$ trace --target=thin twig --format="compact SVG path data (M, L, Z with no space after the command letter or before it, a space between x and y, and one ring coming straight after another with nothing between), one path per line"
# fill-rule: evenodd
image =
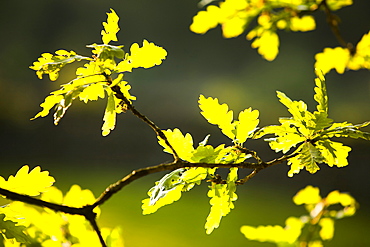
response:
M130 100L127 99L121 91L119 85L115 85L110 87L115 94L115 97L122 100L127 107L127 109L131 111L134 115L140 119L153 129L156 134L160 137L171 150L174 157L175 162L176 161L180 159L176 151L173 147L169 142L167 138L161 129L152 121L147 117L139 112L133 105ZM109 85L112 84L112 78L108 75L104 73L103 74L106 78Z
M323 0L320 4L324 9L324 11L326 15L326 20L332 31L337 40L342 47L349 49L350 53L353 54L355 53L355 48L352 43L346 41L341 34L339 28L339 20L338 16L334 15L328 5L326 0Z

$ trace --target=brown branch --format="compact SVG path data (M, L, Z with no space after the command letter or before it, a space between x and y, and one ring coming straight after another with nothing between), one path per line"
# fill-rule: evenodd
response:
M163 171L169 170L173 170L181 168L199 167L212 168L218 167L219 168L229 168L236 167L244 169L255 169L249 176L249 178L245 178L245 182L256 175L259 171L266 168L283 162L298 154L291 154L289 155L285 155L281 157L267 162L255 163L246 162L226 164L222 163L191 163L184 161L180 160L169 163L165 163L132 171L132 172L120 180L113 184L107 187L104 192L100 195L96 201L91 207L95 207L101 205L108 200L108 199L127 185L136 180L147 175Z
M6 189L0 188L0 194L5 196L6 198L14 201L18 201L25 202L25 203L37 206L45 207L53 210L57 212L61 212L70 214L75 215L82 215L82 216L86 215L89 210L91 210L85 207L79 208L66 206L44 201L27 195L24 195L13 192Z
M103 247L107 247L107 244L105 242L103 237L102 236L100 229L97 224L96 220L96 216L92 217L86 217L85 215L86 218L90 223L94 230L97 234L100 242L102 246Z
M175 150L169 142L167 138L161 129L152 121L147 117L139 112L133 105L130 100L127 99L121 91L119 85L114 85L116 86L111 86L112 91L115 93L115 97L122 100L127 108L129 110L137 117L147 124L148 126L152 128L157 135L158 136L162 139L163 139L165 143L171 150L175 161L179 160L179 156ZM108 82L108 86L112 84L112 78L108 75L104 73L103 74Z
M322 6L326 15L326 20L334 35L341 46L348 49L352 55L353 54L356 52L355 49L355 48L352 43L346 41L341 34L339 28L339 18L338 16L333 14L329 6L328 5L326 0L323 0L320 4L320 6Z

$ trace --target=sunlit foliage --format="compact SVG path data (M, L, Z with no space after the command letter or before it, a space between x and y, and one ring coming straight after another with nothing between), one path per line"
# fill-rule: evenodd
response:
M134 68L150 68L156 65L160 65L166 57L167 53L164 49L144 39L142 47L135 43L130 46L130 53L126 53L121 46L111 45L109 42L118 40L116 35L119 30L118 22L119 18L112 9L108 15L107 22L103 22L104 30L101 31L103 44L94 44L86 46L92 49L93 56L89 57L81 56L72 51L58 50L55 54L45 53L29 67L36 71L37 76L41 79L43 74L48 74L52 81L57 79L61 68L70 63L83 60L88 61L81 67L77 68L76 73L76 78L66 84L62 84L60 89L52 92L40 106L44 109L32 119L47 116L52 108L55 107L54 120L54 124L57 125L75 99L79 99L85 103L107 97L107 104L103 118L102 135L106 136L115 128L116 118L116 114L127 111L127 105L122 98L116 96L123 95L130 102L137 98L131 95L129 91L131 87L128 82L123 80L124 73L132 72Z
M285 228L279 225L271 226L261 226L255 227L246 225L241 227L241 231L249 240L253 240L261 242L269 242L274 243L278 246L292 247L307 246L323 246L324 241L327 241L332 239L334 235L334 224L335 220L354 215L358 206L357 203L353 197L346 193L341 193L337 190L329 193L326 198L321 198L318 187L307 186L307 187L299 191L293 198L294 203L297 205L304 205L308 214L300 217L289 217L285 222Z
M328 16L333 27L337 28L338 22L338 18L330 13L336 11L342 8L353 4L352 0L343 0L339 1L329 0L298 0L294 1L272 0L263 1L261 0L224 0L222 1L207 1L208 6L203 10L199 11L193 18L193 22L190 26L190 30L198 34L204 34L210 30L220 25L222 30L222 34L224 38L234 38L246 33L246 40L253 40L251 47L256 48L259 54L266 60L271 61L275 59L279 52L279 47L280 43L278 33L279 30L302 32L312 31L316 29L316 22L313 13L319 10L324 10ZM321 69L325 74L334 68L338 73L343 73L347 70L370 69L370 39L369 33L364 35L360 42L354 47L350 44L344 44L341 39L342 47L330 48L326 48L315 56L316 62L315 67Z
M210 210L204 226L207 234L211 234L220 224L222 218L229 214L237 199L236 188L267 167L286 161L290 167L288 174L289 178L303 169L315 174L325 162L328 166L342 167L348 165L347 158L351 148L332 138L361 138L370 141L370 134L361 130L370 123L354 124L348 122L336 123L328 115L328 96L324 75L332 69L342 74L347 69L369 68L370 46L370 34L365 34L354 50L348 47L325 48L323 52L316 55L316 73L314 99L317 103L316 110L311 112L304 101L291 100L284 92L277 91L278 98L292 116L279 118L280 125L260 126L259 111L250 107L243 110L234 119L234 113L225 102L221 104L217 98L200 95L198 101L201 114L207 122L217 127L228 138L228 142L214 146L208 143L210 136L206 136L203 141L196 145L190 132L185 134L178 128L162 130L132 106L132 101L137 98L130 94L131 85L123 79L125 73L130 73L136 68L149 68L161 64L168 54L165 49L145 40L141 46L135 42L126 53L121 45L111 45L111 41L118 41L119 17L112 9L101 31L102 44L93 44L86 46L92 49L92 55L88 57L77 54L73 51L59 50L54 54L45 53L31 66L40 80L45 73L53 81L57 80L61 69L68 64L81 61L86 63L76 69L76 77L48 95L41 105L43 109L33 118L44 117L55 107L54 124L58 124L74 101L78 99L85 103L107 98L101 135L106 136L115 128L117 114L130 110L153 129L164 152L173 155L174 162L135 171L107 189L97 200L91 191L82 189L74 184L65 195L52 184L56 181L46 172L37 167L30 171L28 166L22 167L16 174L6 179L0 176L0 188L33 198L37 196L43 201L81 209L91 206L94 216L99 216L99 200L110 192L115 193L123 187L120 182L131 179L135 175L172 169L148 190L148 197L142 201L143 214L152 214L164 206L179 200L184 193L206 181L209 189L207 195L210 199ZM246 37L264 58L271 62L279 53L279 38L277 33L279 29L304 32L314 30L316 26L312 13L321 8L333 11L352 4L349 0L334 1L304 0L289 1L281 0L225 0L216 5L210 5L195 16L189 29L196 33L203 34L221 24L223 37L230 38L241 35L255 18L257 25L247 33ZM0 207L0 246L46 246L91 247L103 245L115 247L123 246L119 229L100 229L80 215L60 213L41 204L44 208L33 207L19 200ZM357 207L356 200L347 194L333 191L325 198L320 197L318 188L308 186L293 197L294 204L305 206L309 214L299 218L290 216L285 222L286 226L242 226L241 231L250 240L275 243L279 246L322 246L322 242L334 238L334 221L354 214ZM261 138L266 135L274 135L266 140L273 151L284 153L281 157L269 162L265 161L254 151L247 148L252 140ZM242 168L253 169L244 179L238 172ZM225 180L217 173L221 167L229 170ZM340 204L340 209L331 207Z
M31 206L23 202L15 201L0 207L0 246L10 247L23 246L29 247L36 246L58 247L62 246L87 247L101 246L97 235L83 216L73 215L58 213L46 208L40 208ZM47 171L42 171L38 166L30 171L28 166L23 166L14 176L12 175L6 180L0 176L1 183L0 187L22 194L34 196L41 195L39 198L45 201L69 206L80 207L94 202L95 198L90 190L83 190L77 185L73 185L64 197L60 190L53 186L54 180ZM103 228L102 233L105 239L109 240L113 246L118 247L123 246L123 241L116 235L120 232L120 228L111 229ZM99 208L95 208L95 213L100 214Z

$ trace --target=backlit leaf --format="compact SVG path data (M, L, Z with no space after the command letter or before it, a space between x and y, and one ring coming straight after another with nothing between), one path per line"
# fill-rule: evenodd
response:
M176 127L173 131L169 129L167 130L163 130L163 132L171 145L175 150L181 159L185 160L189 160L192 156L192 152L194 151L193 144L193 140L192 136L188 133L184 136L181 131L181 130L178 129ZM165 149L162 151L173 154L172 153L172 151L169 146L167 146L164 140L159 137L158 138L158 143Z
M86 103L90 100L98 100L99 96L100 98L104 98L105 97L105 93L104 88L102 84L92 84L84 89L79 95L80 100L84 101Z
M337 47L335 48L324 48L323 52L315 55L316 62L315 64L315 68L322 70L323 74L329 73L328 72L332 69L336 69L337 73L341 74L344 73L345 69L349 62L350 58L350 52L347 48Z
M222 131L225 135L231 139L234 139L234 135L231 131L235 128L232 124L233 118L233 111L231 110L229 111L228 105L224 103L225 104L219 104L217 98L214 98L210 97L206 98L202 95L200 95L199 100L199 106L202 111L201 113L207 121L211 124L218 125L218 126Z
M59 72L65 65L73 62L77 60L78 61L85 59L83 60L89 60L91 59L77 54L73 51L67 52L69 51L63 50L59 50L54 53L57 55L55 55L48 53L43 53L39 59L38 57L38 61L35 61L32 66L30 66L31 69L36 70L36 73L39 79L42 79L42 75L44 74L48 74L50 79L50 80L54 81L58 78L59 74Z
M226 216L234 206L233 201L237 200L235 181L237 180L237 174L238 168L231 168L228 177L226 184L217 184L213 183L208 193L208 196L211 197L210 203L211 205L211 209L206 221L205 228L207 234L211 234L214 229L219 227L220 222L222 217Z
M293 202L297 205L308 204L315 204L319 203L322 199L320 195L320 191L319 188L309 185L299 191L297 193L293 198Z
M14 192L31 196L36 196L45 191L55 182L54 178L50 176L48 171L41 171L41 167L36 167L30 171L28 164L19 169L15 176L10 175L7 181L4 178L0 177L0 187Z
M136 43L132 44L130 48L130 54L128 58L128 60L131 64L132 68L137 68L141 67L146 68L150 68L156 65L160 65L162 62L162 60L166 59L167 53L167 51L163 48L158 46L153 43L150 43L146 40L143 41L143 46L141 47Z
M279 50L279 38L276 32L268 31L264 31L261 35L254 40L251 46L253 48L258 48L258 53L263 56L266 60L271 61L275 59L278 54Z
M269 242L278 244L278 246L292 247L296 245L293 245L297 240L301 234L304 225L300 219L295 217L289 217L285 222L286 226L284 228L278 225L270 226L272 225L255 227L251 226L242 226L240 230L244 235L247 239L263 242Z
M317 163L321 163L325 160L323 156L320 152L322 150L320 150L310 143L308 142L302 144L301 147L299 154L299 158L302 163L305 167L308 172L313 173L320 169Z
M253 112L251 108L249 108L239 113L239 121L235 123L237 124L235 125L236 133L236 139L238 143L243 143L247 140L246 139L250 137L253 132L257 127L259 123L259 119L258 118L259 114L259 110L253 110Z
M48 115L52 107L53 107L62 100L63 100L64 97L61 95L50 95L46 97L43 103L40 104L40 105L43 109L42 111L35 115L36 116L30 119L33 120L39 117L44 117Z
M107 105L103 119L104 123L102 127L102 134L103 136L107 136L115 127L116 121L115 100L113 92L108 95Z
M182 194L182 190L185 184L181 184L168 191L164 197L159 200L154 204L150 204L150 198L147 198L142 201L142 208L143 212L142 212L144 215L153 213L157 211L160 208L166 205L171 204L176 201L180 199Z
M113 9L109 9L111 10L111 13L107 13L108 19L107 17L107 22L103 22L104 30L101 31L102 39L102 40L104 44L108 44L111 41L116 41L118 40L116 35L119 30L120 30L118 24L119 18L118 16Z
M322 218L319 223L319 224L321 227L320 231L319 233L322 240L330 240L333 238L334 234L334 220L330 218Z
M318 111L328 113L328 97L325 83L325 79L322 73L319 69L316 69L317 78L315 80L316 86L314 89L315 93L314 98L317 103L318 103L317 108Z
M343 167L348 165L348 161L347 158L348 154L351 150L351 148L343 145L342 143L332 141L328 140L321 140L316 143L316 147L320 150L320 152L325 159L325 161L328 165L332 167L332 166Z

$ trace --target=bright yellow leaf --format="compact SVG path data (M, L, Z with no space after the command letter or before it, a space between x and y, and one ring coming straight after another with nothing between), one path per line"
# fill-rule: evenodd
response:
M319 224L321 227L319 234L323 241L324 240L330 240L333 238L334 234L334 223L333 219L329 218L322 218L319 223Z
M350 52L347 48L337 47L335 48L325 48L322 53L319 53L315 55L316 62L315 64L315 68L322 70L323 74L329 73L328 72L332 69L336 69L337 73L343 74L349 62L350 58Z
M296 16L290 19L291 22L290 25L290 29L293 31L302 31L302 32L314 30L316 28L316 24L314 19L313 16L304 16L300 18Z
M306 187L298 192L293 198L293 200L296 205L307 204L315 204L321 201L322 197L321 199L319 188L318 188L310 185Z
M370 32L366 34L365 34L357 45L356 48L356 53L352 56L348 65L348 68L355 70L362 69L360 68L370 69Z
M116 121L116 110L115 97L112 91L108 96L107 105L103 119L104 123L102 127L102 134L103 136L107 136L115 127Z
M211 5L207 7L206 11L199 11L196 16L193 17L193 21L191 25L190 26L190 30L195 33L202 34L206 33L209 29L215 28L218 24L219 23L220 9L219 7L212 5Z
M45 191L55 182L54 178L50 176L48 171L41 171L41 167L36 167L30 171L28 164L19 169L15 176L10 175L7 182L4 178L0 177L0 187L14 192L31 196L36 196Z
M143 41L143 46L141 47L136 43L132 44L130 48L130 55L128 59L132 66L132 68L137 68L141 67L146 68L150 68L156 65L160 65L162 62L162 60L166 59L167 53L167 52L164 48L157 46L153 43L150 43L146 40Z
M193 140L192 135L188 133L184 136L180 130L176 128L173 131L169 129L163 131L166 137L169 142L181 159L190 161L191 157L192 157L192 153L194 150L193 144ZM166 145L164 140L159 137L158 138L158 142L163 148L164 146L164 152L171 153L172 153L172 150Z
M117 33L120 29L118 25L119 18L118 16L113 9L109 9L111 10L111 13L107 13L108 19L107 17L107 22L103 22L104 30L101 31L102 39L102 40L104 44L108 44L111 41L116 41L118 40L116 35Z
M37 114L36 114L34 118L31 118L31 120L33 120L39 117L44 117L48 115L50 111L51 108L55 106L54 105L58 103L65 98L61 95L50 95L46 97L43 103L40 104L40 105L43 109L42 111Z
M258 48L258 53L263 56L266 60L271 61L275 59L279 51L279 39L278 35L274 32L267 30L254 40L252 44L252 48ZM249 35L248 38L250 37Z
M316 147L320 150L320 152L325 159L325 161L328 165L332 167L332 166L343 167L348 165L348 159L347 161L348 154L351 150L351 148L347 146L345 146L341 143L328 140L324 140L326 141L319 141L316 143Z
M227 103L221 104L218 103L218 99L210 97L206 98L202 95L200 95L199 100L199 106L202 111L201 113L207 121L211 124L218 125L222 132L231 139L234 139L234 135L231 131L235 128L232 124L233 118L233 112L231 109L230 112Z
M246 140L257 127L259 123L259 118L258 120L259 115L259 111L257 110L253 110L249 108L239 113L239 120L236 124L235 129L236 127L236 138L239 144L240 143L244 143Z
M99 83L100 84L96 83L98 84L94 84L90 85L83 90L79 95L80 100L85 102L86 103L90 100L98 100L99 96L100 98L104 98L105 97L105 93L103 85Z
M166 205L168 205L180 199L182 194L182 189L184 186L184 184L180 184L173 189L167 192L166 196L159 199L155 204L151 204L150 202L150 198L147 198L142 201L142 207L143 213L144 215L153 213L157 211L160 208Z

